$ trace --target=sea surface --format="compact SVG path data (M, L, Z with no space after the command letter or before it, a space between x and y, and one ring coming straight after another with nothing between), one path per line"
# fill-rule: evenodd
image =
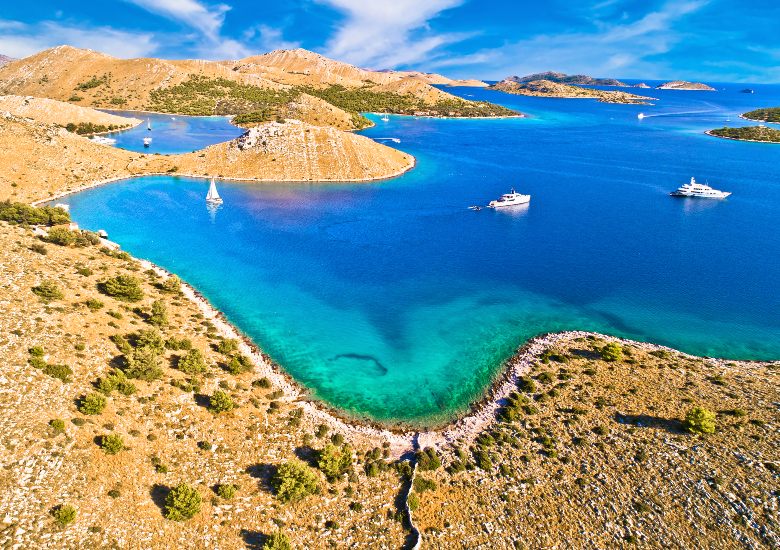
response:
M704 129L743 124L737 114L759 106L780 105L780 86L751 85L756 94L739 93L745 85L723 84L714 92L642 90L638 92L661 99L651 106L612 105L583 100L529 98L473 88L451 89L463 97L494 101L529 114L528 119L448 120L393 116L363 133L371 138L399 138L401 143L385 142L417 156L417 168L394 180L355 184L272 184L218 183L225 204L211 212L204 202L208 181L176 177L142 177L96 188L67 198L75 220L88 229L104 229L128 251L174 271L198 289L235 324L321 400L357 416L423 425L448 420L481 396L504 362L525 340L544 332L583 329L668 345L689 353L737 359L780 359L780 145L733 142L703 135ZM165 138L154 120L152 133L161 152L178 150L193 130L199 146L226 138L226 129L207 120L176 117L185 127ZM671 198L668 193L692 177L734 194L724 201ZM470 205L483 205L512 188L532 195L530 206L509 210L468 210Z

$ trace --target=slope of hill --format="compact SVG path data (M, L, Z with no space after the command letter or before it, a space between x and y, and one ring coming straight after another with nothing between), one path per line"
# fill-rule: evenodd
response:
M14 58L0 54L0 67L1 67L15 60Z
M664 83L655 87L658 89L689 90L715 91L715 88L705 84L701 83L697 83L677 80Z
M92 133L116 129L126 128L141 123L141 119L122 117L88 108L46 98L41 98L8 95L0 97L0 111L6 111L16 116L30 118L39 122L54 124L72 129L78 133ZM93 131L81 131L85 129Z
M368 138L329 127L315 126L293 120L283 123L273 122L250 128L246 134L232 141L213 145L199 152L187 154L175 159L179 172L197 175L216 175L227 178L266 181L355 181L388 178L404 172L414 166L414 158L407 154L380 144Z
M563 84L582 85L605 86L627 87L627 84L618 80L609 78L596 78L585 75L568 75L564 73L555 72L547 71L549 72L537 73L521 77L515 76L505 79L521 83L529 83L534 81L543 80Z
M513 94L530 96L564 98L592 98L607 103L646 104L650 98L624 92L600 90L542 80L537 80L525 83L521 83L511 79L507 79L489 87L490 88Z

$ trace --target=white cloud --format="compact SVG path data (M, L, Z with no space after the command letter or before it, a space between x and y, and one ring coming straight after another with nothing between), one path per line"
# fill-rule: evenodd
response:
M92 49L119 57L136 57L148 55L156 50L157 46L151 34L124 31L104 26L98 27L72 26L53 21L44 21L31 25L15 21L0 20L0 28L3 32L0 36L0 53L13 57L22 58L51 47L63 44L68 44L76 47Z
M445 34L431 34L428 22L446 10L460 5L463 0L394 0L390 1L348 0L317 0L343 13L345 20L326 44L323 53L330 57L362 66L376 68L394 68L438 56L436 50L442 46L462 40L470 35L453 33Z
M269 52L273 50L284 49L294 49L300 47L301 43L297 41L293 41L285 40L282 30L262 24L251 27L244 32L243 37L245 41L253 43L261 52Z
M218 37L225 18L225 13L230 10L229 6L222 4L212 7L208 7L202 3L195 0L126 0L146 10L183 23L188 26L200 31L213 40Z

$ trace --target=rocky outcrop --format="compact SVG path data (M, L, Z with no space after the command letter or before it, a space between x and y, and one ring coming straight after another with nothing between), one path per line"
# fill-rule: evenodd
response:
M600 90L542 80L537 80L525 83L521 83L511 79L507 79L489 87L491 88L513 94L542 97L569 98L587 98L596 99L601 102L610 103L641 104L647 104L652 98L637 95L624 92Z
M133 118L122 117L89 108L82 107L68 103L49 99L24 96L6 95L8 96L0 96L0 111L5 111L17 116L29 118L35 121L63 126L70 124L89 124L108 127L113 126L123 128L139 124L142 120Z
M383 145L363 136L337 130L331 127L315 126L294 120L283 123L267 123L251 128L241 137L232 141L211 146L200 152L184 155L175 159L181 173L259 181L363 181L387 178L403 173L414 165L414 158L410 155Z
M664 83L656 87L658 89L687 90L715 91L715 88L705 84L678 80Z

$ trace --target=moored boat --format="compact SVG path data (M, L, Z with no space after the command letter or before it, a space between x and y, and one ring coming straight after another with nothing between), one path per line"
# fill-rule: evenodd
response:
M212 176L210 183L209 189L206 198L206 202L210 204L220 204L224 202L219 195L216 186L214 178Z
M692 177L689 183L684 184L675 191L669 194L672 196L677 197L704 198L717 199L723 199L731 195L731 192L726 192L714 189L707 185L696 182L694 177Z
M504 194L499 199L491 201L487 206L491 208L498 208L516 206L529 203L532 196L517 193L513 187L510 193Z
M143 140L143 145L148 148L151 144L152 142L152 138L150 137L145 137Z

